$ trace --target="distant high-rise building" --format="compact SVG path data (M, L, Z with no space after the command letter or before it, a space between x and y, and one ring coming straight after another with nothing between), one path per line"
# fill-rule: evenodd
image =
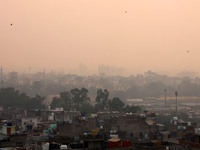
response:
M103 65L102 65L98 67L98 71L100 75L107 75L116 76L121 75L119 76L123 75L124 70L122 69L124 68L115 67L111 66L107 65L109 66Z
M18 73L14 71L12 72L10 72L9 76L10 74L10 79L11 83L13 86L17 86L18 84Z
M26 76L23 80L23 84L27 86L30 86L31 84L31 79L27 77Z
M100 75L110 75L110 67L108 66L102 65L98 67L98 71Z
M79 75L83 75L84 76L88 75L88 69L86 65L80 64L78 70Z

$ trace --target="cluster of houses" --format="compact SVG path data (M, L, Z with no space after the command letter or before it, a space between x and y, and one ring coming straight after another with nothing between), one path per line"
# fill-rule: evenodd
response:
M0 136L0 148L25 149L84 149L89 150L123 149L148 149L152 148L157 149L200 149L200 130L196 123L186 122L177 118L177 117L172 118L171 123L167 126L156 123L157 114L148 112L134 114L130 113L128 114L120 112L100 112L96 114L92 114L88 116L82 115L77 111L63 111L62 109L50 110L52 109L44 110L31 110L9 109L5 110L3 108L0 112L1 131Z

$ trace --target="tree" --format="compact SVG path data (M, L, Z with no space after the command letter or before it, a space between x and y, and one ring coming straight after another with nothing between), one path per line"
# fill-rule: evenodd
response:
M74 89L72 89L71 92L72 101L74 102L74 108L78 110L79 110L82 105L90 101L90 98L88 96L88 90L85 88L83 88L80 90L76 88Z
M109 108L114 111L122 111L125 105L118 97L114 97L110 102L109 100Z
M63 107L65 111L66 110L71 111L69 110L74 110L81 111L79 110L83 109L84 104L89 104L90 100L89 96L88 95L88 90L85 88L83 88L79 90L78 88L76 88L72 89L69 93L68 91L62 92L60 94L60 98L54 98L51 104L51 107L54 108L59 107Z
M96 100L98 109L104 111L102 110L106 110L108 106L108 102L109 98L108 100L109 96L109 93L107 89L104 89L104 92L102 89L98 89L97 92Z
M94 108L91 104L87 103L85 103L81 106L80 110L81 114L86 114L87 115L93 113L97 112L95 110L95 106Z
M46 98L39 95L34 96L36 97L32 97L28 102L27 100L26 107L28 109L40 109L44 108L44 105L42 105L42 101Z
M0 89L0 105L4 106L5 107L15 107L29 109L38 109L43 108L42 102L44 99L45 98L38 95L34 97L30 97L28 96L24 93L20 93L20 91L15 89L11 87L8 88L4 88Z
M73 106L74 104L71 97L71 93L67 91L65 92L61 92L60 95L60 102L58 101L60 104L61 102L61 106L63 103L63 107L64 109L69 111L73 109Z
M59 108L60 107L64 107L64 104L62 100L61 102L61 99L57 97L54 97L50 105L52 109Z

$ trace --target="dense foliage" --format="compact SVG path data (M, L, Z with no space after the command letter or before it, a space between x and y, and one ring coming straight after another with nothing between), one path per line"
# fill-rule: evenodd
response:
M125 108L125 103L118 97L114 97L113 99L109 99L109 92L107 89L101 90L103 89L99 89L97 90L96 103L94 106L92 105L89 97L88 94L89 91L85 88L79 89L75 88L70 91L61 92L60 94L60 98L56 97L54 97L52 102L51 104L51 108L55 109L53 108L63 107L65 111L66 110L68 111L75 110L79 111L83 114L87 114L94 113L98 111L116 111L133 112L133 113L138 111L141 109L140 108L135 106L131 106L127 105Z
M89 96L88 95L89 91L85 88L77 89L79 88L75 88L69 91L65 91L60 93L60 97L54 97L52 101L51 106L52 109L60 107L63 107L65 111L70 111L74 110L79 111L83 114L87 114L94 113L98 111L117 111L132 112L136 112L140 110L139 107L133 106L128 106L130 105L125 106L125 103L118 97L113 97L111 100L109 97L109 92L107 89L101 90L103 89L98 89L95 104L92 103ZM34 96L36 97L31 97L25 94L26 93L22 93L18 90L13 89L15 88L9 87L11 88L4 88L0 89L0 106L4 106L6 108L11 107L15 108L32 109L40 109L44 108L44 104L43 106L42 103L44 99L45 98L38 95Z
M52 102L51 104L51 108L62 107L66 110L70 111L73 110L81 111L83 113L88 113L94 109L92 105L90 103L90 98L88 96L88 90L85 88L83 88L79 90L78 88L75 88L70 91L61 92L60 94L60 98L56 97L54 97Z
M15 107L29 109L38 109L43 108L42 102L44 99L45 98L38 95L37 95L34 97L30 97L28 96L24 93L20 93L20 91L15 89L11 87L9 88L4 88L0 89L0 105L6 107Z

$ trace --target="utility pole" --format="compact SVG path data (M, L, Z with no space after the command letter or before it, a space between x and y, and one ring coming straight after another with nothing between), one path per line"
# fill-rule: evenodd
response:
M179 92L175 91L176 101L176 118L177 116L177 99L178 93Z

